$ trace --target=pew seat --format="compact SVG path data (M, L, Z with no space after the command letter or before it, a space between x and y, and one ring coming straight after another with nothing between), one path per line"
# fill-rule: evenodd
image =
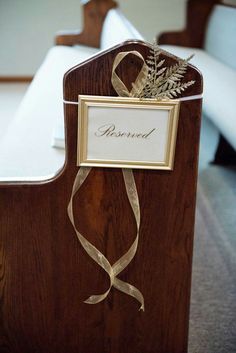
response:
M0 142L0 180L24 180L29 179L34 180L47 179L53 176L63 167L65 159L65 149L55 148L55 141L54 136L58 129L64 134L63 97L63 77L66 72L73 67L86 60L90 59L95 55L119 43L129 39L142 39L141 35L125 17L118 8L112 8L107 11L106 16L102 24L101 35L98 45L100 47L94 47L78 43L75 41L74 45L66 45L69 35L62 35L61 32L55 40L62 45L56 45L50 49L37 72L24 97L5 135ZM109 9L109 2L103 1ZM89 6L92 1L84 6Z

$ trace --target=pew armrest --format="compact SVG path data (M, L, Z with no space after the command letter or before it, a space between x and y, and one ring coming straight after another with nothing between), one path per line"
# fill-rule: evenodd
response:
M55 40L55 45L60 45L71 46L79 44L99 48L102 29L105 18L109 10L117 7L117 3L112 0L91 0L86 2L83 6L83 17L84 27L82 31L68 31L60 32L56 35Z
M215 5L222 2L219 0L188 0L187 4L186 13L186 28L181 31L174 31L161 33L157 38L157 41L159 45L166 44L198 48L202 48L204 44L205 34L209 16L212 10Z

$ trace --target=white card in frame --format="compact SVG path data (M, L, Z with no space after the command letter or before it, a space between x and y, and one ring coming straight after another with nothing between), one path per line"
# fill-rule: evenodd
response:
M82 166L151 169L173 170L180 103L178 100L171 100L159 101L152 99L145 99L141 100L137 98L94 96L79 95L78 128L77 165Z

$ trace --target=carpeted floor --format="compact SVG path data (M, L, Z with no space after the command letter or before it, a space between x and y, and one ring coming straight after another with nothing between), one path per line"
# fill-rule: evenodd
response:
M195 236L192 288L189 342L189 353L236 353L236 169L214 166L210 166L200 172L199 176Z

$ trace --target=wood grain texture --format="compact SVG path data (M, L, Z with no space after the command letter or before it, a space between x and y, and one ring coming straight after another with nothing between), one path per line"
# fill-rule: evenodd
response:
M57 35L55 39L56 45L63 45L70 46L80 44L100 48L100 40L103 24L108 11L113 8L117 7L117 3L113 0L91 0L83 5L83 30L80 32L75 32L69 33L68 31L64 33L62 32Z
M223 2L220 0L187 0L186 19L186 26L184 30L180 31L165 32L160 34L157 38L157 43L161 45L162 44L166 44L184 46L189 47L202 48L204 44L205 34L208 20L211 12L213 8L216 4L220 4Z
M82 302L90 295L103 293L109 286L107 274L91 260L78 242L67 215L67 208L74 179L77 172L76 161L77 129L77 105L65 105L66 138L67 154L65 167L53 180L37 183L0 184L0 242L1 246L0 279L0 353L13 353L186 353L188 330L194 221L201 105L201 100L181 102L174 171L135 170L134 173L141 205L141 226L140 241L135 258L119 277L140 288L145 298L145 313L138 311L139 305L137 301L113 288L107 299L96 305L87 305ZM94 168L75 197L74 212L78 229L113 262L123 254L136 236L135 222L126 195L121 170L113 169ZM115 95L110 79L114 57L119 51L138 50L145 58L149 51L148 45L142 42L126 42L79 65L68 72L64 80L64 99L73 101L77 99L78 94ZM135 56L129 56L118 67L119 74L126 83L133 81L142 64ZM202 79L200 73L189 64L186 80L195 79L196 83L186 94L198 94L202 92ZM168 65L175 62L174 56L164 53Z

